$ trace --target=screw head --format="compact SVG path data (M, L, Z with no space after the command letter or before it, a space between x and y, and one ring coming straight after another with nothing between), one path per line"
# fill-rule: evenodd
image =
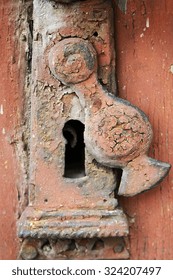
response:
M50 51L49 56L49 64L52 74L59 80L65 84L75 84L87 80L96 68L96 52L92 45L89 42L79 38L68 38L70 39L65 39L56 44Z

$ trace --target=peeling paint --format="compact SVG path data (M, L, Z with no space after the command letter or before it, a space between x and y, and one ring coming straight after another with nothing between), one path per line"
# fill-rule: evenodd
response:
M89 70L89 76L93 71L96 65L92 63L92 54L87 47L87 42L90 41L93 49L99 60L99 68L98 79L109 91L116 95L115 76L115 59L113 31L113 9L111 1L89 0L90 5L86 5L86 1L77 2L72 5L64 5L56 3L56 10L52 1L35 0L33 17L34 25L33 37L37 39L33 41L33 65L37 65L32 70L33 86L31 90L32 97L31 104L31 130L30 135L31 139L30 152L30 175L29 180L30 190L29 205L22 214L19 223L19 236L23 238L30 237L42 238L46 235L48 239L70 238L65 243L71 242L70 239L85 238L99 238L115 236L126 236L128 232L128 222L123 211L117 212L118 202L114 194L117 183L115 170L104 166L95 161L86 148L84 161L85 169L85 177L74 177L74 162L71 170L72 177L67 177L65 172L66 160L66 146L68 142L63 133L66 124L70 121L78 121L85 126L85 105L72 88L55 79L51 74L53 68L47 63L57 55L56 51L51 52L52 48L67 38L72 37L76 41L76 37L83 38L82 44L76 43L73 49L67 46L66 51L67 57L73 50L76 54L68 60L69 66L64 73L68 77L68 68L72 65L75 74L75 58L78 57L80 62L80 51L84 54L87 62L86 66ZM109 253L108 257L105 249L96 251L106 258L112 257ZM45 217L38 220L41 209L44 209ZM84 73L83 68L74 75L77 78ZM128 258L127 250L123 250L121 258ZM42 44L38 41L37 33L42 34ZM71 255L76 258L76 250L72 250ZM113 253L113 259L120 257L117 253ZM55 252L53 258L62 258ZM88 250L88 255L92 255L92 250ZM81 80L88 78L81 76ZM49 248L46 244L43 248ZM85 140L83 142L85 148Z
M4 136L6 132L5 128L2 128L2 133Z
M0 106L0 114L3 115L4 113L4 108L2 104Z
M170 67L170 71L173 75L173 63Z
M146 28L149 28L150 26L149 16L148 18L147 16L146 23Z

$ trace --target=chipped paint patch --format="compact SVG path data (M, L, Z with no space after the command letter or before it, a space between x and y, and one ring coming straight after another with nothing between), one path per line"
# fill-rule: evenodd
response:
M149 18L147 18L146 21L146 28L149 28L150 26Z
M6 131L5 132L5 128L2 128L2 134L5 135Z
M173 63L170 67L170 71L173 75Z
M0 106L0 114L3 115L4 113L4 109L2 103Z

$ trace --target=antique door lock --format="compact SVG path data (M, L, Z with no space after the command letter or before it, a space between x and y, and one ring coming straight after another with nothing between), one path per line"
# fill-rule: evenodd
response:
M170 165L150 158L146 155L152 139L152 130L146 115L127 101L116 97L116 84L114 78L115 59L112 24L113 14L112 1L88 0L78 2L69 0L53 1L34 0L34 24L31 113L30 173L29 190L29 204L21 216L18 229L20 237L24 239L20 257L27 259L37 258L60 259L78 259L83 258L90 259L127 259L129 255L125 245L124 237L128 235L128 221L122 209L118 207L118 203L115 197L115 190L118 186L116 176L116 168L121 168L123 172L118 190L118 195L132 196L152 188L168 173Z

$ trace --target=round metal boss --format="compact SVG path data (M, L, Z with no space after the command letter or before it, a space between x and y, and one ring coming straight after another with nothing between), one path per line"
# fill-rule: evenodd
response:
M56 44L50 51L49 56L49 64L51 71L56 78L66 84L73 84L81 82L87 80L91 74L92 74L96 67L96 52L92 45L87 41L77 38L68 38L70 39L65 39Z

